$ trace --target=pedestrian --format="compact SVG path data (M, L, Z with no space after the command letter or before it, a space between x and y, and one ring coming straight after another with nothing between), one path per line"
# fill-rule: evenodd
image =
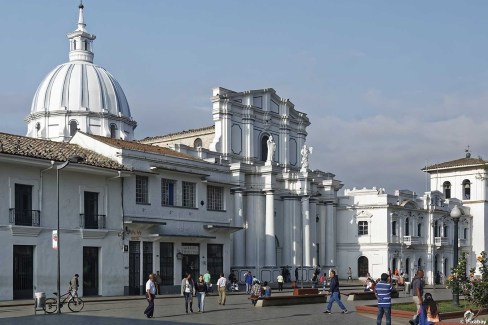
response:
M207 287L207 293L213 292L213 287L211 281L211 276L208 270L207 271L203 276L204 281Z
M223 273L220 273L220 277L217 282L217 286L219 295L219 305L225 305L226 299L226 278L225 278Z
M208 291L208 289L203 277L203 275L200 275L196 283L195 284L195 290L197 295L198 301L198 311L203 313L204 311L204 303L205 297Z
M298 267L296 267L295 270L295 281L298 282L299 281L298 277L299 271L298 272Z
M262 296L266 297L270 297L271 295L271 287L269 286L267 281L264 281L262 289Z
M72 296L73 297L75 298L75 302L78 303L78 294L79 282L78 277L79 279L79 274L75 274L71 279L69 285L69 289Z
M283 274L279 274L277 277L278 287L279 285L279 291L281 292L283 291L283 287L284 279Z
M246 289L246 293L249 294L250 294L251 291L252 281L253 278L251 273L252 272L248 271L245 276Z
M415 277L413 279L411 284L412 286L411 291L412 289L412 299L416 305L416 310L419 310L420 307L423 302L422 298L425 284L423 279L424 275L424 273L422 270L418 270ZM413 319L417 318L416 317L415 315Z
M386 321L386 325L391 325L391 293L393 290L392 284L388 282L389 276L387 273L382 273L380 281L376 284L375 291L375 295L378 301L377 325L381 325L382 321L383 315L385 315Z
M440 322L440 320L438 310L438 305L434 300L431 294L429 293L425 293L424 298L424 300L422 304L421 312L420 325L430 325L435 323Z
M144 313L147 318L151 318L153 317L154 309L154 302L156 291L155 282L154 284L155 276L153 273L151 273L147 282L146 283L146 298L148 302L148 305L144 312Z
M330 270L329 275L330 281L330 285L329 290L330 296L326 311L323 313L330 314L331 314L331 310L334 300L338 304L341 309L343 314L347 314L348 312L346 308L340 299L339 281L335 271L334 270Z
M160 293L160 287L162 283L162 279L160 275L160 271L157 271L155 280L156 286L156 290L157 288L156 292L159 296Z
M195 292L195 286L192 277L190 273L186 273L184 278L182 279L181 288L181 295L184 296L185 302L185 310L187 314L188 312L188 305L190 308L190 312L193 313L192 304L193 296Z
M315 275L315 271L314 273L311 280L312 282L312 288L316 288L317 284L318 277L316 273Z
M255 306L257 301L258 301L262 294L262 289L260 284L259 281L255 280L252 285L251 290L251 295L250 299L253 305Z
M233 291L238 291L237 280L236 276L235 275L234 271L231 271L228 278L230 285L230 290Z
M320 281L322 284L323 293L325 294L326 290L327 279L326 272L325 272L321 275L320 280Z

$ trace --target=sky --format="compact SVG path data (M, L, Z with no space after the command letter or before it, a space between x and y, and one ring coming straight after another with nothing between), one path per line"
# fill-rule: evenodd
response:
M408 189L420 194L429 190L427 175L420 170L426 165L462 158L468 145L473 157L488 157L486 134L488 127L488 1L415 0L405 1L370 0L245 0L140 0L136 1L104 0L84 0L86 30L98 36L94 43L95 63L107 69L121 83L130 105L132 116L138 123L135 133L137 139L212 125L210 96L212 88L220 86L237 91L274 87L280 97L289 98L298 110L306 113L310 119L307 141L314 149L310 159L310 168L330 172L344 183L344 188L385 188L389 194L398 189ZM78 0L1 0L0 29L2 33L0 88L0 132L25 135L27 130L24 118L29 114L32 99L39 83L56 66L68 61L68 41L65 34L75 30L78 17Z

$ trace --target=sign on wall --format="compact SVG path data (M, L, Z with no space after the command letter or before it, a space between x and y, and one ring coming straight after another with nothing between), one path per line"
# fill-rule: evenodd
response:
M53 230L52 233L52 248L55 250L59 249L58 248L58 239L57 230Z
M185 255L199 255L199 246L187 245L182 245L180 250L180 254L181 253Z

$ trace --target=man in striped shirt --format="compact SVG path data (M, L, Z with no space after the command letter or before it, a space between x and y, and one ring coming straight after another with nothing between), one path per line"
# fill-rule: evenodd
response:
M377 325L381 325L383 316L385 313L386 317L386 325L391 325L391 293L393 289L392 285L388 282L389 278L388 274L384 273L381 276L381 280L376 285L375 290L375 294L378 300L378 306Z

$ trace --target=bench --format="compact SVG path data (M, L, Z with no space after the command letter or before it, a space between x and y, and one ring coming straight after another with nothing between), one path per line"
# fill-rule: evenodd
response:
M316 288L295 288L293 292L294 297L295 296L308 295L315 295L319 294L319 290Z
M352 292L344 294L349 297L347 299L348 301L367 300L375 300L377 299L374 292L370 291L365 291L361 292ZM399 292L395 290L391 292L391 298L398 298L399 296Z
M279 306L290 305L306 304L321 303L326 303L327 299L327 294L307 294L305 295L288 295L280 296L260 297L257 301L255 307Z

